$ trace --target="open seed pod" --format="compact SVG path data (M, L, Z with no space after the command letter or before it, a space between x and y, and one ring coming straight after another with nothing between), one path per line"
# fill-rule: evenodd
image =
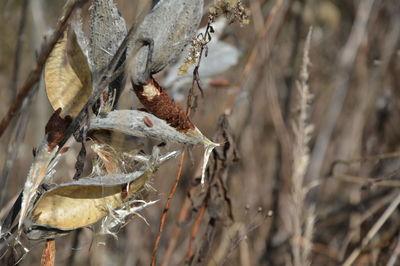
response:
M130 200L131 196L142 188L162 163L176 156L179 152L172 152L162 156L158 156L158 149L156 148L149 160L147 164L137 171L126 174L113 174L109 175L83 178L73 182L59 185L46 191L42 192L39 198L29 214L25 222L25 230L28 238L36 240L41 239L51 238L75 229L85 227L95 223L115 210L123 207L126 202Z
M73 118L78 114L89 98L92 92L92 78L87 58L80 47L75 34L73 30L70 28L63 33L63 37L59 40L50 54L45 66L44 77L47 95L51 105L56 111L58 108L62 108L61 116L69 115Z
M220 145L206 138L197 127L193 126L194 127L183 131L175 128L171 126L165 121L149 113L136 110L115 110L102 117L99 116L92 119L88 128L88 134L97 130L110 130L114 132L121 132L132 136L143 137L147 137L167 142L171 142L192 145L202 144L205 148L202 172L202 183L204 183L205 170L210 155L213 149Z

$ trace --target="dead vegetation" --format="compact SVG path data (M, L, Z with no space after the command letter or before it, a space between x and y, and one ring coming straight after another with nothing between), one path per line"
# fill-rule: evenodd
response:
M2 173L0 181L1 265L245 265L398 265L400 249L399 213L400 195L399 167L400 51L400 4L397 0L332 1L328 0L291 1L287 0L205 0L202 10L197 0L161 0L150 13L151 1L100 0L94 1L0 1L1 22L0 59L1 113L0 134Z

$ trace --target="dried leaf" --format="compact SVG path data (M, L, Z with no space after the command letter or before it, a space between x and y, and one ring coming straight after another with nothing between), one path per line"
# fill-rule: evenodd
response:
M74 179L76 180L80 178L83 172L85 164L86 157L86 153L87 154L85 145L82 141L81 146L81 148L77 157L75 165L75 170L76 170L75 174L73 178Z
M62 116L68 115L75 117L80 111L90 96L92 91L91 74L87 60L78 43L74 32L70 29L65 31L64 35L55 46L48 59L45 66L45 82L47 95L52 106L55 110L61 107L62 111Z

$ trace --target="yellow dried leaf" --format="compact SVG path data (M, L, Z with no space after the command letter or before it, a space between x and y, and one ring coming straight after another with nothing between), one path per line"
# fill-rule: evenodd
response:
M187 74L188 70L189 66L188 68L188 63L186 62L184 62L182 66L179 68L178 75L182 75Z
M77 41L76 36L72 30L66 30L63 37L58 42L55 46L48 59L45 66L45 80L46 90L50 103L54 109L62 108L62 116L68 115L75 117L80 111L85 104L92 93L91 74L86 58Z

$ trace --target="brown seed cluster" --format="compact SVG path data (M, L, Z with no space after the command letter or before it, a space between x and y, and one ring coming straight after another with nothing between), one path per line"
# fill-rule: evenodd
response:
M171 126L175 128L180 131L186 132L190 129L194 129L195 128L193 124L179 105L174 102L163 88L152 78L145 86L137 86L133 85L135 93L140 101L144 106L148 112L165 121Z
M64 138L64 134L69 125L71 124L72 120L71 116L67 115L64 119L60 115L62 109L58 108L52 115L49 120L45 127L45 134L47 134L47 140L49 148L49 152L53 150Z

